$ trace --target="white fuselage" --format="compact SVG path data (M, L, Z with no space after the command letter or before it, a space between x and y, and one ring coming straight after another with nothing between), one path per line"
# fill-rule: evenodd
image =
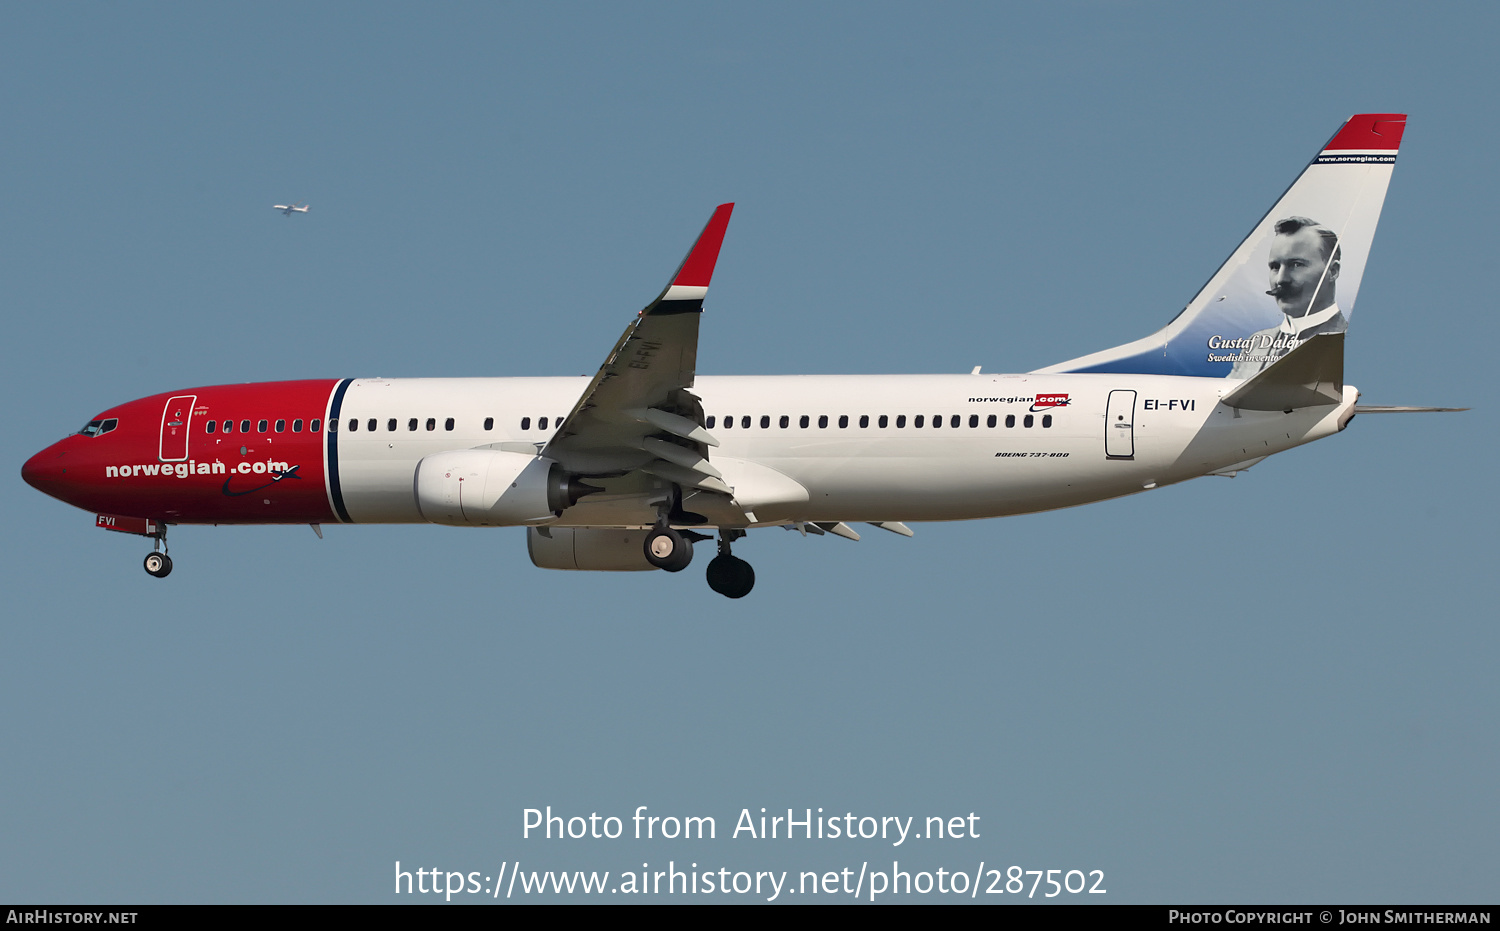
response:
M1218 402L1234 383L1218 378L1147 375L1028 374L1002 375L698 377L695 386L710 433L719 441L708 457L750 504L748 526L807 521L920 521L986 518L1066 507L1119 496L1229 469L1336 432L1351 418L1358 391L1346 386L1341 404L1283 412L1237 411ZM529 450L545 444L588 386L587 378L474 378L466 379L357 379L350 384L338 413L338 478L348 515L355 522L423 522L412 492L417 462L434 452L481 447ZM585 498L555 521L558 526L648 526L656 513L636 497L602 495Z

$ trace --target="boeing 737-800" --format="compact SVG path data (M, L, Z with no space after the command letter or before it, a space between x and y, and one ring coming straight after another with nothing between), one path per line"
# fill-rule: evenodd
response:
M22 475L34 488L96 514L97 526L153 537L147 572L167 576L166 528L177 523L417 523L524 527L530 558L538 567L573 570L681 570L691 562L694 543L718 538L707 581L732 599L749 593L755 574L730 548L751 529L780 526L859 539L851 525L862 522L910 536L905 522L987 518L1075 506L1213 474L1234 474L1275 453L1339 432L1357 412L1358 390L1342 383L1344 339L1406 121L1402 114L1363 114L1346 122L1199 293L1166 327L1143 339L1020 375L698 377L696 359L701 312L733 206L718 207L667 287L632 320L593 378L343 378L195 388L156 395L109 408L26 462Z

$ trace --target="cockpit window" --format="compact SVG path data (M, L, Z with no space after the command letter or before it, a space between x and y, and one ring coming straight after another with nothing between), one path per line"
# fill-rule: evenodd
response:
M92 420L83 428L77 433L91 437L96 437L112 431L117 428L119 422L117 418L107 418L109 419Z

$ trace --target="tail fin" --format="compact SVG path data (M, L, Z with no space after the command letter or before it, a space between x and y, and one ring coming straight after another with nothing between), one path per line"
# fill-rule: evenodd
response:
M1195 297L1166 327L1149 337L1037 370L1041 373L1082 372L1159 374L1251 378L1314 335L1345 332L1356 297L1405 126L1405 114L1360 114L1345 123Z

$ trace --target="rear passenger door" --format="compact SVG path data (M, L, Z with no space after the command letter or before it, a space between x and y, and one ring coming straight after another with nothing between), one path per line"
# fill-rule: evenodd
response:
M1105 450L1107 459L1134 459L1134 443L1133 422L1137 391L1132 390L1112 390L1108 397L1105 427Z

